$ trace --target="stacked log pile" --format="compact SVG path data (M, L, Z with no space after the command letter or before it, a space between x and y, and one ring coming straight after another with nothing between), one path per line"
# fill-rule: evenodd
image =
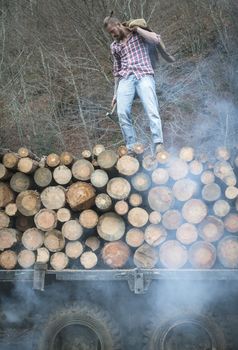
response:
M171 269L186 268L209 269L215 266L229 268L238 268L238 189L237 184L238 156L224 147L217 148L212 161L204 154L197 154L192 147L182 147L176 156L165 150L161 151L154 157L144 152L143 145L136 145L134 156L128 155L125 147L121 146L116 152L105 149L103 145L97 145L91 150L83 150L81 159L76 159L67 151L59 155L53 153L40 159L35 156L26 148L20 148L17 153L7 152L1 155L0 174L0 267L4 269L31 268L36 262L47 263L49 267L56 270L70 269L115 268L154 268L154 267Z

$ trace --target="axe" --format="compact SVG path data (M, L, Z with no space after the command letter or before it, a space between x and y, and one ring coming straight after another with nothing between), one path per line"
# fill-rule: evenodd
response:
M117 104L115 103L112 108L111 111L107 112L105 116L110 118L111 120L117 124L118 124L118 118L116 114L115 115L116 106Z

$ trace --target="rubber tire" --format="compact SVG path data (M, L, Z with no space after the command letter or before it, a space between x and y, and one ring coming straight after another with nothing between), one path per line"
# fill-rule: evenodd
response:
M120 333L117 326L110 316L107 312L92 304L84 303L80 302L69 306L59 310L42 323L42 327L39 325L35 326L37 327L34 338L35 344L33 344L33 349L38 350L52 350L56 335L64 328L71 325L83 325L88 327L96 333L101 343L101 350L122 350Z
M165 350L164 342L167 334L170 329L177 324L181 322L192 322L196 324L201 326L209 335L212 341L212 350L226 350L226 343L224 334L222 329L218 325L215 320L212 316L207 316L194 313L190 312L183 312L183 311L171 316L167 316L159 315L158 318L152 320L146 333L144 339L144 350Z

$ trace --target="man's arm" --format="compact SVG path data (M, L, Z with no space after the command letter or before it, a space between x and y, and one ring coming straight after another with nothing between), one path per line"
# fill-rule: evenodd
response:
M157 45L160 43L160 35L156 34L155 32L151 32L147 30L143 29L139 27L134 27L132 31L137 33L149 43Z

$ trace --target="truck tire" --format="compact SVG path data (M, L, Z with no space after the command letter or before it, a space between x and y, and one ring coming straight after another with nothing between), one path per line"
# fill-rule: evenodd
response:
M72 350L76 349L79 350L120 350L122 349L120 337L120 333L116 325L107 312L92 304L84 303L80 302L69 306L59 310L54 314L51 314L47 320L45 320L41 327L37 325L37 330L34 338L36 343L33 345L33 349L38 350ZM97 338L96 345L85 345L84 342L78 339L71 345L58 345L57 341L58 337L62 337L61 332L65 332L66 327L81 327L87 331L85 332L91 332ZM70 335L72 342L74 341Z
M148 330L145 335L144 342L144 350L186 350L193 349L216 350L227 350L226 346L225 337L222 329L218 325L212 316L206 316L189 312L182 312L169 316L158 315L158 318L154 319L149 326ZM192 337L191 332L192 327L197 330L204 339L196 343L196 336ZM182 328L189 334L190 339L186 338L183 343ZM180 327L180 334L175 332L176 340L176 344L173 345L173 332L179 330ZM189 341L195 342L192 345Z

